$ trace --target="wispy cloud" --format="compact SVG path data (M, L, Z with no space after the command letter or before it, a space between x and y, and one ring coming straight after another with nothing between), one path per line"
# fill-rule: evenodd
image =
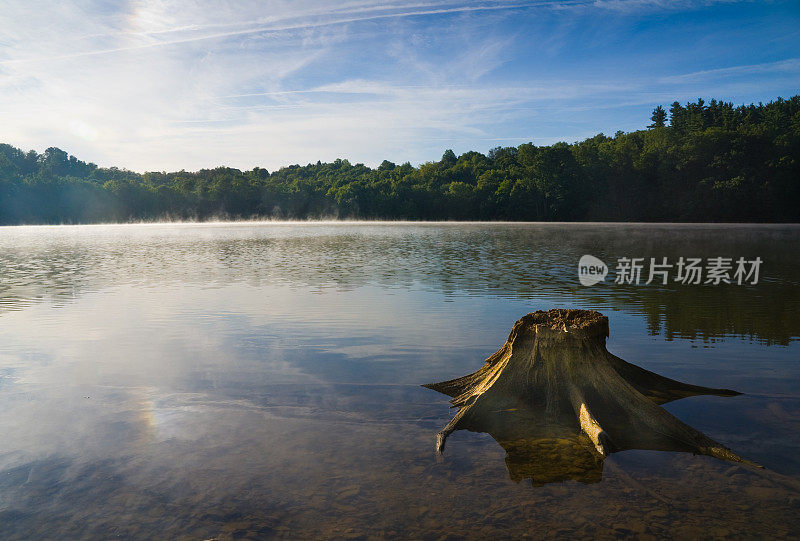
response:
M119 4L80 0L56 4L19 1L6 2L0 12L0 120L6 142L37 150L53 145L100 164L125 166L138 170L196 168L225 164L241 167L268 167L345 157L374 164L384 159L419 162L438 157L444 148L485 150L487 141L513 145L532 139L543 144L603 130L634 128L645 123L651 105L703 92L721 98L783 92L787 82L797 81L798 59L776 51L770 58L751 61L740 49L741 67L722 66L719 51L662 66L673 44L664 40L670 29L653 29L654 45L637 52L629 42L642 21L655 11L694 13L689 5L638 0L621 2L496 0L413 0L397 1L247 0L233 4L186 0L170 1L142 0ZM714 22L694 22L698 33Z
M433 5L417 4L393 6L362 6L358 9L337 9L313 12L302 16L271 17L257 21L192 25L154 29L97 34L92 37L137 38L127 45L66 53L54 55L1 59L0 64L10 64L32 62L48 62L88 56L101 55L191 43L252 35L317 29L323 27L385 19L504 10L572 4L568 2L536 2L482 3L449 7L444 7L437 3ZM137 21L149 24L158 21L158 14L148 10L144 15L142 11L137 11ZM152 39L163 34L176 34L174 38Z
M748 76L767 73L780 73L796 75L800 73L800 58L790 58L785 60L756 64L742 65L698 71L694 72L663 77L662 82L669 83L694 82L713 79Z
M2 59L0 64L50 61L131 51L258 34L287 32L385 19L481 12L502 11L538 8L561 9L579 7L593 7L630 12L644 8L675 9L719 3L731 3L742 0L707 0L703 2L664 0L551 0L470 2L455 6L453 2L381 3L353 3L330 7L312 9L294 8L286 14L227 22L208 22L178 25L173 22L182 9L166 10L163 2L135 1L131 27L123 30L110 29L104 33L96 33L79 36L84 40L104 38L129 41L126 45L69 52L61 54ZM10 23L11 17L5 17Z
M650 10L675 10L696 9L702 7L711 6L715 4L732 4L749 0L594 0L591 6L600 8L629 13L645 9Z

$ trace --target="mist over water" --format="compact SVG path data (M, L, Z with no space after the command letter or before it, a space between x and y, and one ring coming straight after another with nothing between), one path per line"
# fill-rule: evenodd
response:
M786 535L797 529L800 504L799 415L800 228L790 226L402 223L277 223L0 227L0 456L0 521L8 538L283 536L301 537L531 534L531 529L568 536L650 534L667 536ZM740 398L693 397L666 406L675 416L767 468L765 474L705 457L633 450L609 457L599 483L568 482L539 485L511 480L503 449L486 434L464 432L451 435L443 464L433 460L434 435L452 414L445 397L418 385L471 373L502 344L515 320L527 312L555 307L593 308L610 316L609 351L640 366L683 381L745 392ZM758 285L614 285L613 266L619 257L682 257L760 257L764 261ZM598 257L613 270L605 282L586 288L578 283L577 262L584 253Z

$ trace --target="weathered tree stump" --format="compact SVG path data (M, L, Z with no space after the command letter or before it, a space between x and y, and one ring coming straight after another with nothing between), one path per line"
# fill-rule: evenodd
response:
M629 363L608 352L605 346L609 331L608 318L595 311L555 309L528 314L515 323L506 342L478 371L460 378L424 386L452 397L451 403L460 410L437 436L436 451L442 454L448 434L456 430L465 429L492 433L509 453L508 461L515 462L512 453L530 454L530 445L534 445L536 452L558 441L565 442L586 461L586 448L600 461L609 453L631 449L685 451L737 462L747 462L726 447L680 421L659 406L673 400L696 395L734 396L741 393L726 389L714 389L682 383L659 375ZM515 475L510 462L508 471Z

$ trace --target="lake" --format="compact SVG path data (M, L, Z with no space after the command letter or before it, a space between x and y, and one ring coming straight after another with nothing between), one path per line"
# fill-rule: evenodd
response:
M3 538L340 538L588 537L787 538L800 531L800 227L792 226L312 222L2 227L0 235L0 521ZM683 382L742 391L741 397L695 396L664 405L667 411L765 469L684 453L634 450L611 454L594 477L583 477L578 465L555 480L518 474L547 464L519 464L487 433L462 431L451 434L442 461L434 455L435 435L453 416L447 397L419 385L472 373L504 343L514 322L528 312L558 307L595 309L610 317L609 351L634 364ZM757 284L615 284L615 267L620 258L719 258L763 259ZM586 288L578 282L577 263L582 254L595 255L612 269L605 281Z

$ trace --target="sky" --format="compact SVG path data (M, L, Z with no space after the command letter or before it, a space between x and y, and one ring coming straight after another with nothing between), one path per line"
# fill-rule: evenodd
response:
M72 1L4 0L0 15L0 142L39 152L54 145L88 162L140 171L194 170L222 165L246 169L345 159L375 167L383 160L416 164L439 159L448 147L457 153L532 142L540 145L644 128L655 105L715 98L737 104L765 101L800 94L800 4L797 0L764 2L655 0L475 1L406 0L174 1Z

